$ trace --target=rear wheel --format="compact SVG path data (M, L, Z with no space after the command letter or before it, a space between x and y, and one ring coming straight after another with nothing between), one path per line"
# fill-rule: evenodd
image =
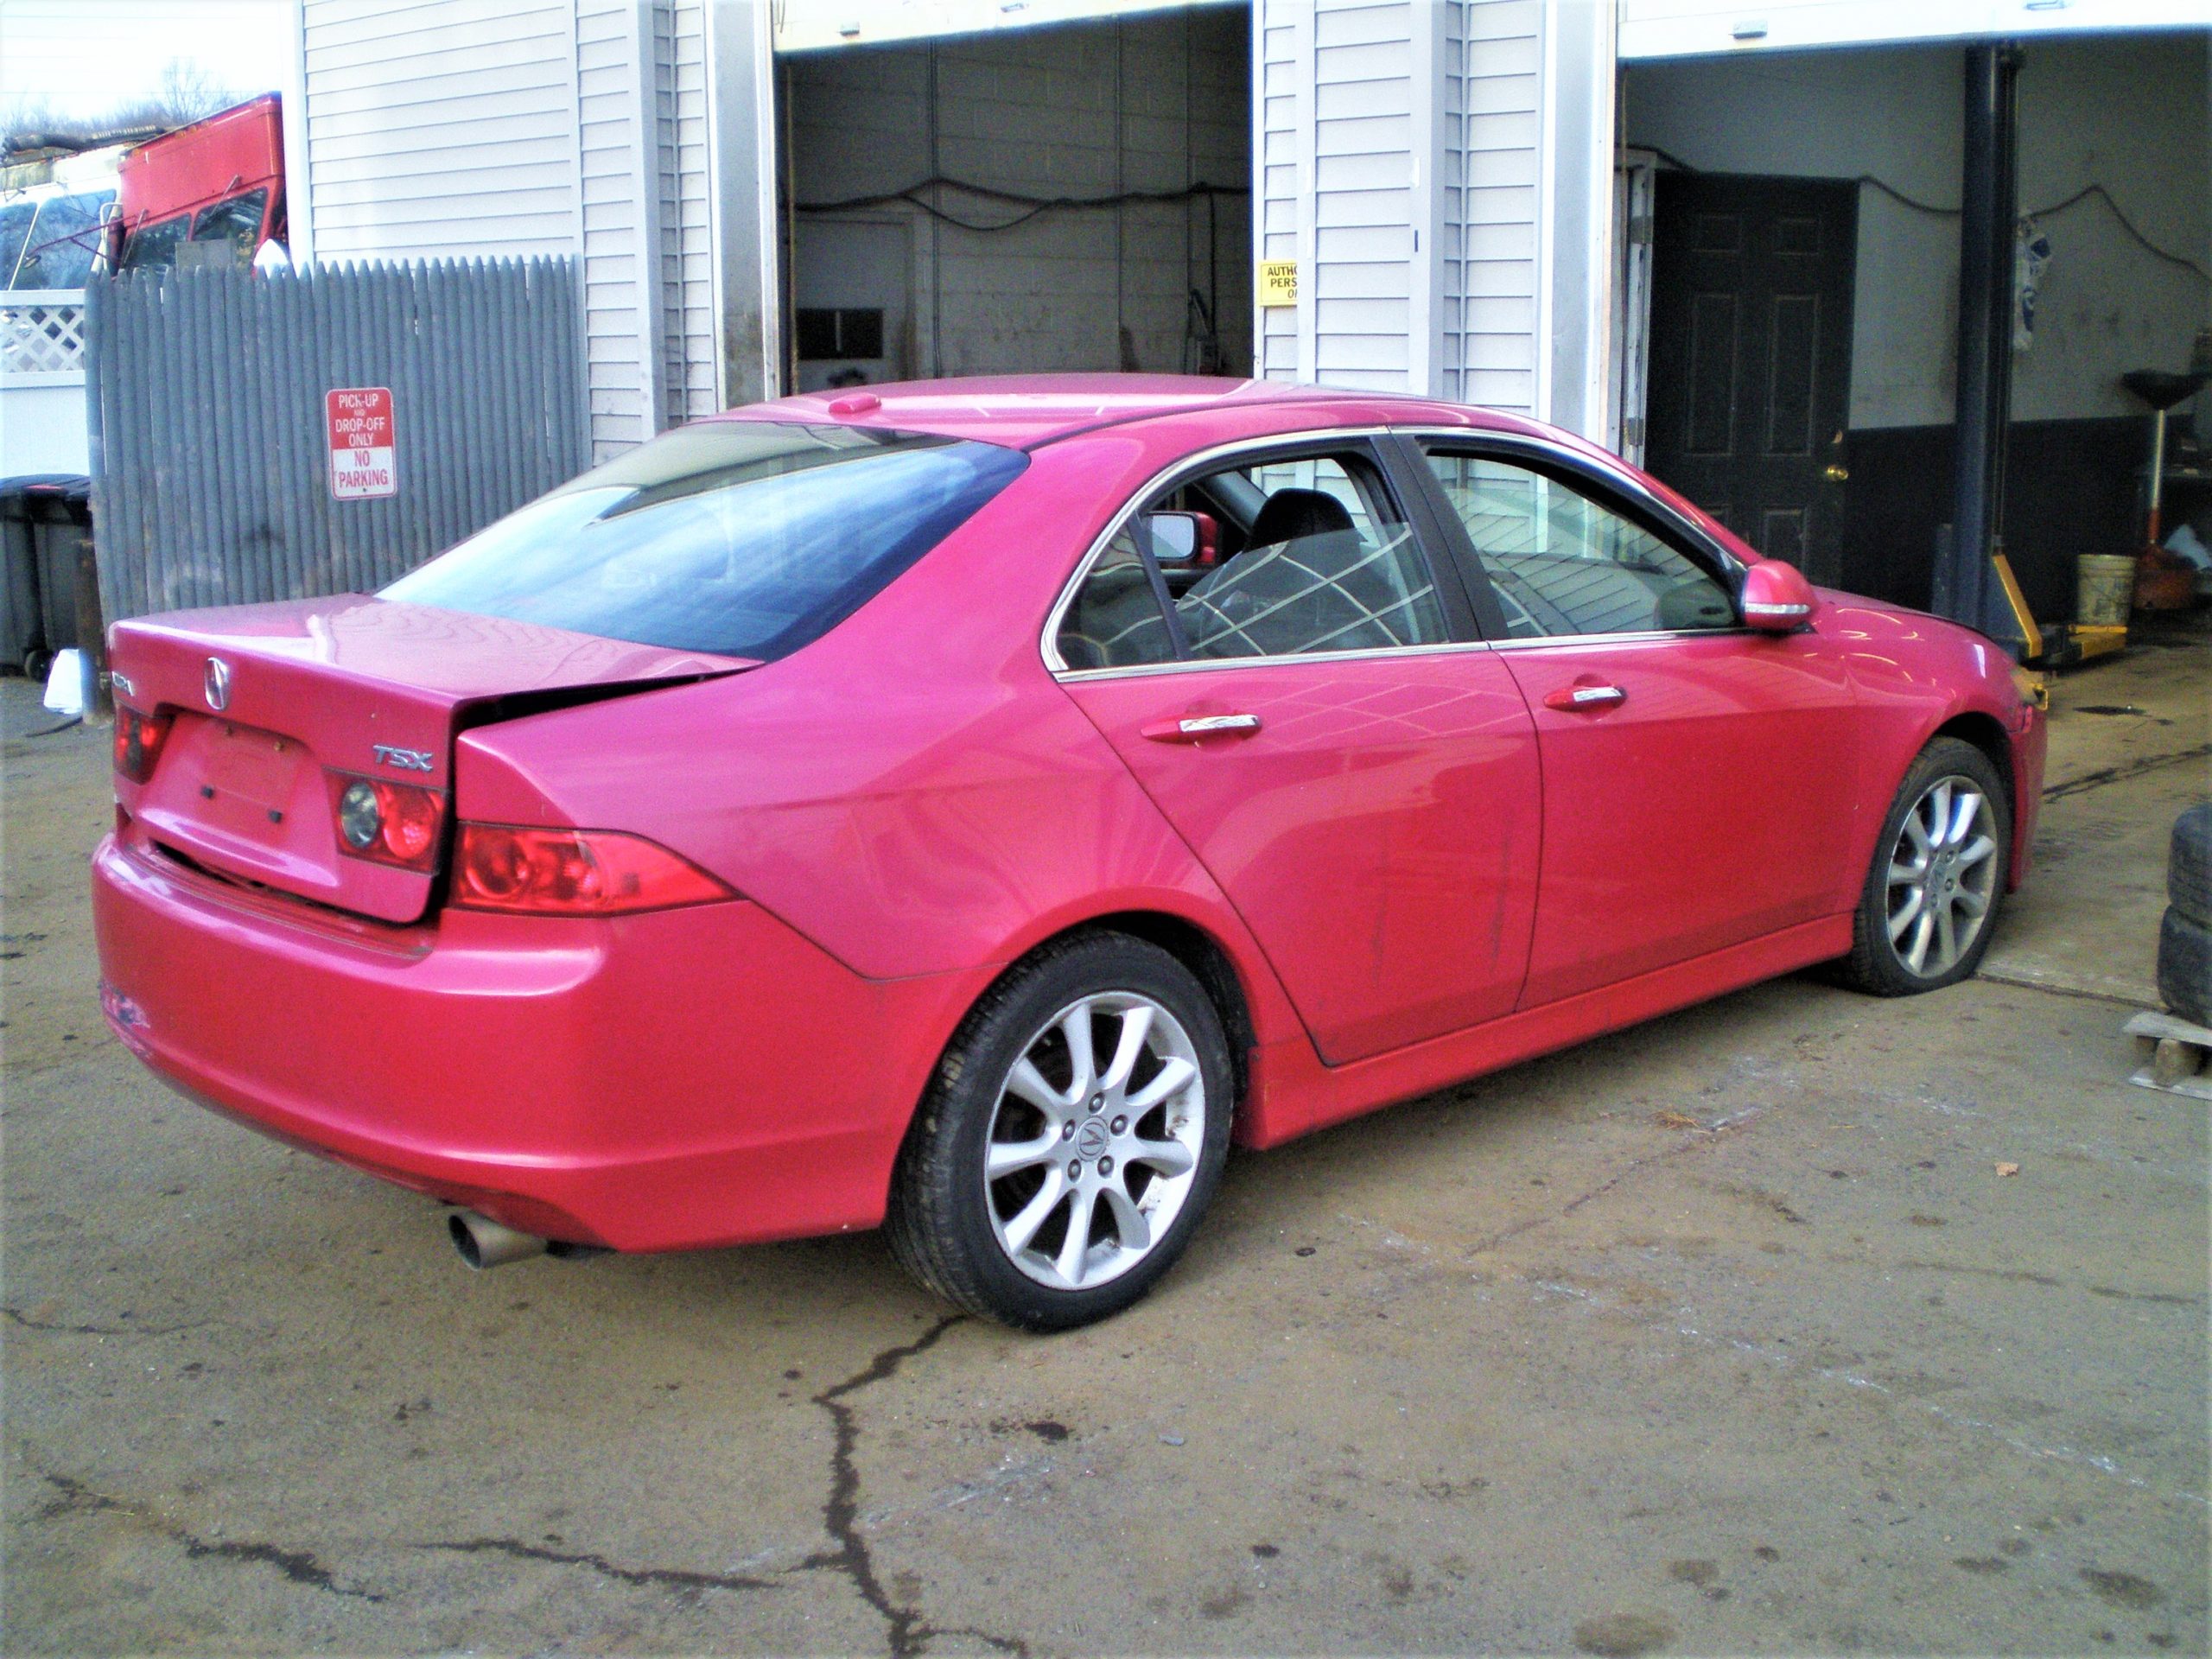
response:
M1141 1298L1179 1255L1216 1188L1227 1153L1234 1080L1219 1016L1194 976L1163 950L1127 936L1104 932L1072 937L1014 969L971 1014L949 1048L901 1153L887 1225L894 1254L922 1283L959 1306L1025 1330L1066 1329L1116 1313Z
M1938 738L1922 752L1901 785L1884 824L1854 922L1853 951L1842 965L1846 980L1860 990L1880 995L1912 995L1944 987L1972 976L1986 950L2002 900L2012 820L2001 779L1986 753L1961 740Z

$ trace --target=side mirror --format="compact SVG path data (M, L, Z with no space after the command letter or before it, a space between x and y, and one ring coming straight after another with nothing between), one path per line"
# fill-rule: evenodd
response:
M1162 567L1176 569L1211 566L1218 559L1218 528L1211 515L1194 512L1161 511L1147 515L1154 557Z
M1796 568L1784 562L1767 560L1751 566L1745 575L1738 605L1745 627L1773 633L1792 633L1806 625L1815 607L1815 594L1809 582Z

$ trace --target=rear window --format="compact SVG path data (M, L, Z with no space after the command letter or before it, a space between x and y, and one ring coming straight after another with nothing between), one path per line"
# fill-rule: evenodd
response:
M834 627L976 512L1026 467L1027 456L1000 446L914 434L760 422L711 422L680 428L526 505L381 591L384 597L671 648L770 660L792 652Z

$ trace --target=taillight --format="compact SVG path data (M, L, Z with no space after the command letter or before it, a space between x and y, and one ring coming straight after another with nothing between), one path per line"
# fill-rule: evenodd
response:
M327 773L340 847L346 854L410 870L427 871L435 867L443 812L443 797L438 792L414 785L333 772Z
M113 736L114 766L117 772L133 782L142 784L149 779L170 727L172 716L166 713L151 717L119 704L117 709Z
M449 902L462 908L552 915L609 915L707 903L737 897L732 890L683 858L642 837L613 832L544 829L467 823L460 824Z

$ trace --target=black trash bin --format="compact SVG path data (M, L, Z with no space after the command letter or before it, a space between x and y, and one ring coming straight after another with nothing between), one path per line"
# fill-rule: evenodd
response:
M54 652L85 643L77 639L76 572L80 557L92 541L89 478L73 474L38 474L0 478L0 557L4 557L4 572L0 572L0 669L41 677Z

